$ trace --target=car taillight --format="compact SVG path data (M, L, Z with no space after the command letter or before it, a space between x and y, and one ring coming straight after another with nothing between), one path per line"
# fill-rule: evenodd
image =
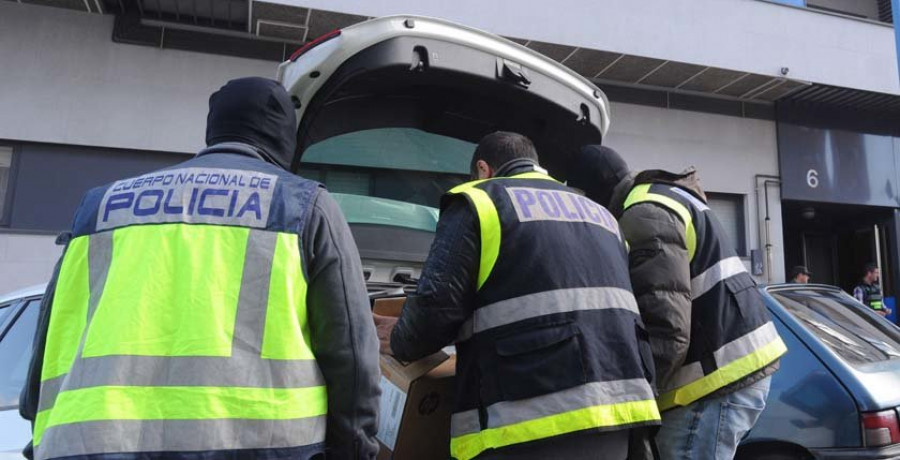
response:
M341 29L337 29L323 35L304 45L293 53L290 57L289 61L293 62L305 53L311 49L329 40L341 35Z
M864 431L865 446L883 446L891 444L900 443L900 421L898 421L898 413L894 410L888 410L875 413L866 413L862 414L862 419Z

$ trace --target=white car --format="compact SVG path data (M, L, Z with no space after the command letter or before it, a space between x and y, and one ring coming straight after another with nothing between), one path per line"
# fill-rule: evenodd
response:
M31 356L32 342L37 324L41 297L47 285L39 285L11 293L0 298L0 374L0 460L23 458L21 452L31 438L31 424L20 417L18 409L19 395L24 384Z
M325 35L297 51L290 59L279 66L277 77L290 92L298 109L298 148L292 171L325 184L337 198L349 222L361 252L368 280L373 283L408 282L416 277L431 245L441 194L469 177L469 163L476 144L483 136L497 130L514 131L528 136L536 145L543 166L557 179L564 180L569 157L585 144L599 144L609 125L609 104L604 94L585 78L541 54L492 34L437 19L409 16L396 16L374 19Z

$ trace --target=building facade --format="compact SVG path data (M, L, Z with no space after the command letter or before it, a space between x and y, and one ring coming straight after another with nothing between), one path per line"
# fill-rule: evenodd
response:
M203 148L207 96L231 78L254 75L274 76L276 65L298 47L323 33L380 15L411 14L441 17L502 35L558 61L600 85L612 102L612 125L605 143L621 152L635 169L697 167L713 208L724 221L748 267L761 282L782 282L790 265L809 264L816 279L837 284L853 283L853 266L865 258L882 262L888 296L893 294L898 263L900 145L895 130L900 94L889 0L626 0L538 2L414 1L361 2L354 0L0 0L0 293L47 280L58 255L54 236L67 227L81 194L91 186L174 163ZM854 221L859 224L822 234L826 222ZM841 195L848 185L873 189L851 199ZM809 169L822 185L807 194ZM856 171L838 180L834 167Z

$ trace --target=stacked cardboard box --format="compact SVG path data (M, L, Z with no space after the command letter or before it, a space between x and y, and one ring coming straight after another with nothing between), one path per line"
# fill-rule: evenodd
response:
M388 355L381 355L382 387L380 427L377 437L381 445L379 460L445 460L449 458L449 428L453 402L455 367L455 356L442 351L411 363L402 362ZM385 316L399 316L405 299L401 298L376 299L374 313Z

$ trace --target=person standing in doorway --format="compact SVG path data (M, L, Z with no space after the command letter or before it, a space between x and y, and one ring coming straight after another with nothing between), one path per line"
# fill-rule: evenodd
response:
M873 263L869 263L864 266L863 276L860 283L853 289L853 296L862 303L873 310L881 316L888 316L892 311L884 305L882 293L880 287L880 271L877 265Z
M799 265L794 267L793 267L790 273L789 283L796 284L809 284L811 275L806 266Z

